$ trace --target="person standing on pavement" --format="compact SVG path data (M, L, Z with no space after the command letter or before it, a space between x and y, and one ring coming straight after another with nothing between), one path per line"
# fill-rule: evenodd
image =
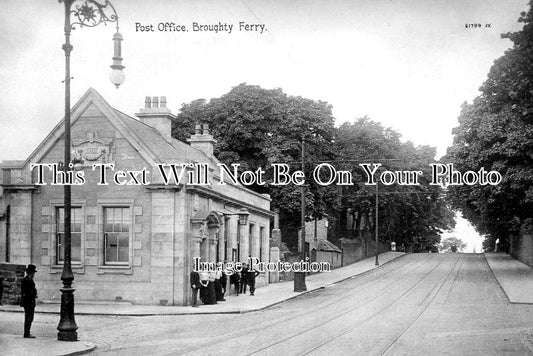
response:
M248 273L247 279L250 289L250 296L254 296L255 288L255 282L256 278L260 273L257 271L253 269L251 270L249 270Z
M208 281L208 273L207 271L203 271L199 273L200 279L200 298L203 304L207 304L207 299Z
M215 287L216 273L215 271L211 271L209 272L208 273L208 280L207 293L207 297L206 304L217 304L217 301Z
M240 272L236 271L234 271L230 276L230 284L233 284L235 288L236 297L237 296L239 295L240 287Z
M216 301L225 301L224 296L223 288L221 279L222 279L223 272L219 269L217 269L215 273L215 279L214 284L216 296Z
M222 270L220 281L222 289L222 300L225 301L224 294L225 296L227 285L227 276L225 272L223 271Z
M198 307L197 298L198 300L198 293L201 287L200 276L198 272L194 270L192 270L190 274L190 281L192 292L192 307Z
M32 323L34 318L34 312L36 303L37 295L37 291L33 279L36 272L36 266L32 264L29 264L26 269L26 275L23 279L21 285L21 305L24 309L25 313L24 330L24 338L36 338L30 332Z
M246 289L248 282L248 265L245 263L244 262L243 267L241 272L240 287L240 292L244 294L246 294Z

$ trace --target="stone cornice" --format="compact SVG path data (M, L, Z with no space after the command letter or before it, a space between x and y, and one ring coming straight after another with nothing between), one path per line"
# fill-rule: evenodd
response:
M23 191L33 191L38 189L38 185L18 184L2 184L0 185L6 193L10 192Z
M251 205L237 199L230 197L219 192L214 191L208 188L200 186L186 186L186 192L196 193L196 194L210 198L213 198L234 206L237 208L241 208L243 207L256 214L271 218L275 216L275 213L271 211Z

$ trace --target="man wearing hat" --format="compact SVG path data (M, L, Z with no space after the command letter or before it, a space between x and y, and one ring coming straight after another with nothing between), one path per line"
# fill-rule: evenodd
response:
M21 306L24 307L25 312L24 331L24 338L36 338L30 332L32 323L34 318L34 313L37 295L37 292L33 278L36 272L36 266L32 264L29 264L26 269L26 275L23 279L21 285Z

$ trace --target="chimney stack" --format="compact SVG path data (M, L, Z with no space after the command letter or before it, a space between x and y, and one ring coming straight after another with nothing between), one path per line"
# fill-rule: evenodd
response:
M167 102L165 96L159 97L156 96L152 97L147 96L145 99L145 107L140 109L140 112L135 114L142 122L157 129L165 138L169 143L171 140L171 126L172 120L176 118L166 106Z
M195 126L195 134L193 135L187 140L193 148L203 151L209 158L213 158L214 146L216 142L213 137L209 132L209 126L207 123L203 123L197 122Z

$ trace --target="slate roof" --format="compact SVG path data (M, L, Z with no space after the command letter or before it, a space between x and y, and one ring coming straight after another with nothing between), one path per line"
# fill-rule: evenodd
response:
M161 163L179 163L196 162L218 164L216 158L210 158L201 151L196 149L186 143L173 138L169 143L157 129L123 113L119 110L113 109L114 111L127 127L129 127L138 138L146 144L146 145L158 159Z
M341 250L335 245L331 242L327 240L323 239L319 239L318 243L317 244L317 250L322 251L330 251L335 252L342 253L342 250Z

